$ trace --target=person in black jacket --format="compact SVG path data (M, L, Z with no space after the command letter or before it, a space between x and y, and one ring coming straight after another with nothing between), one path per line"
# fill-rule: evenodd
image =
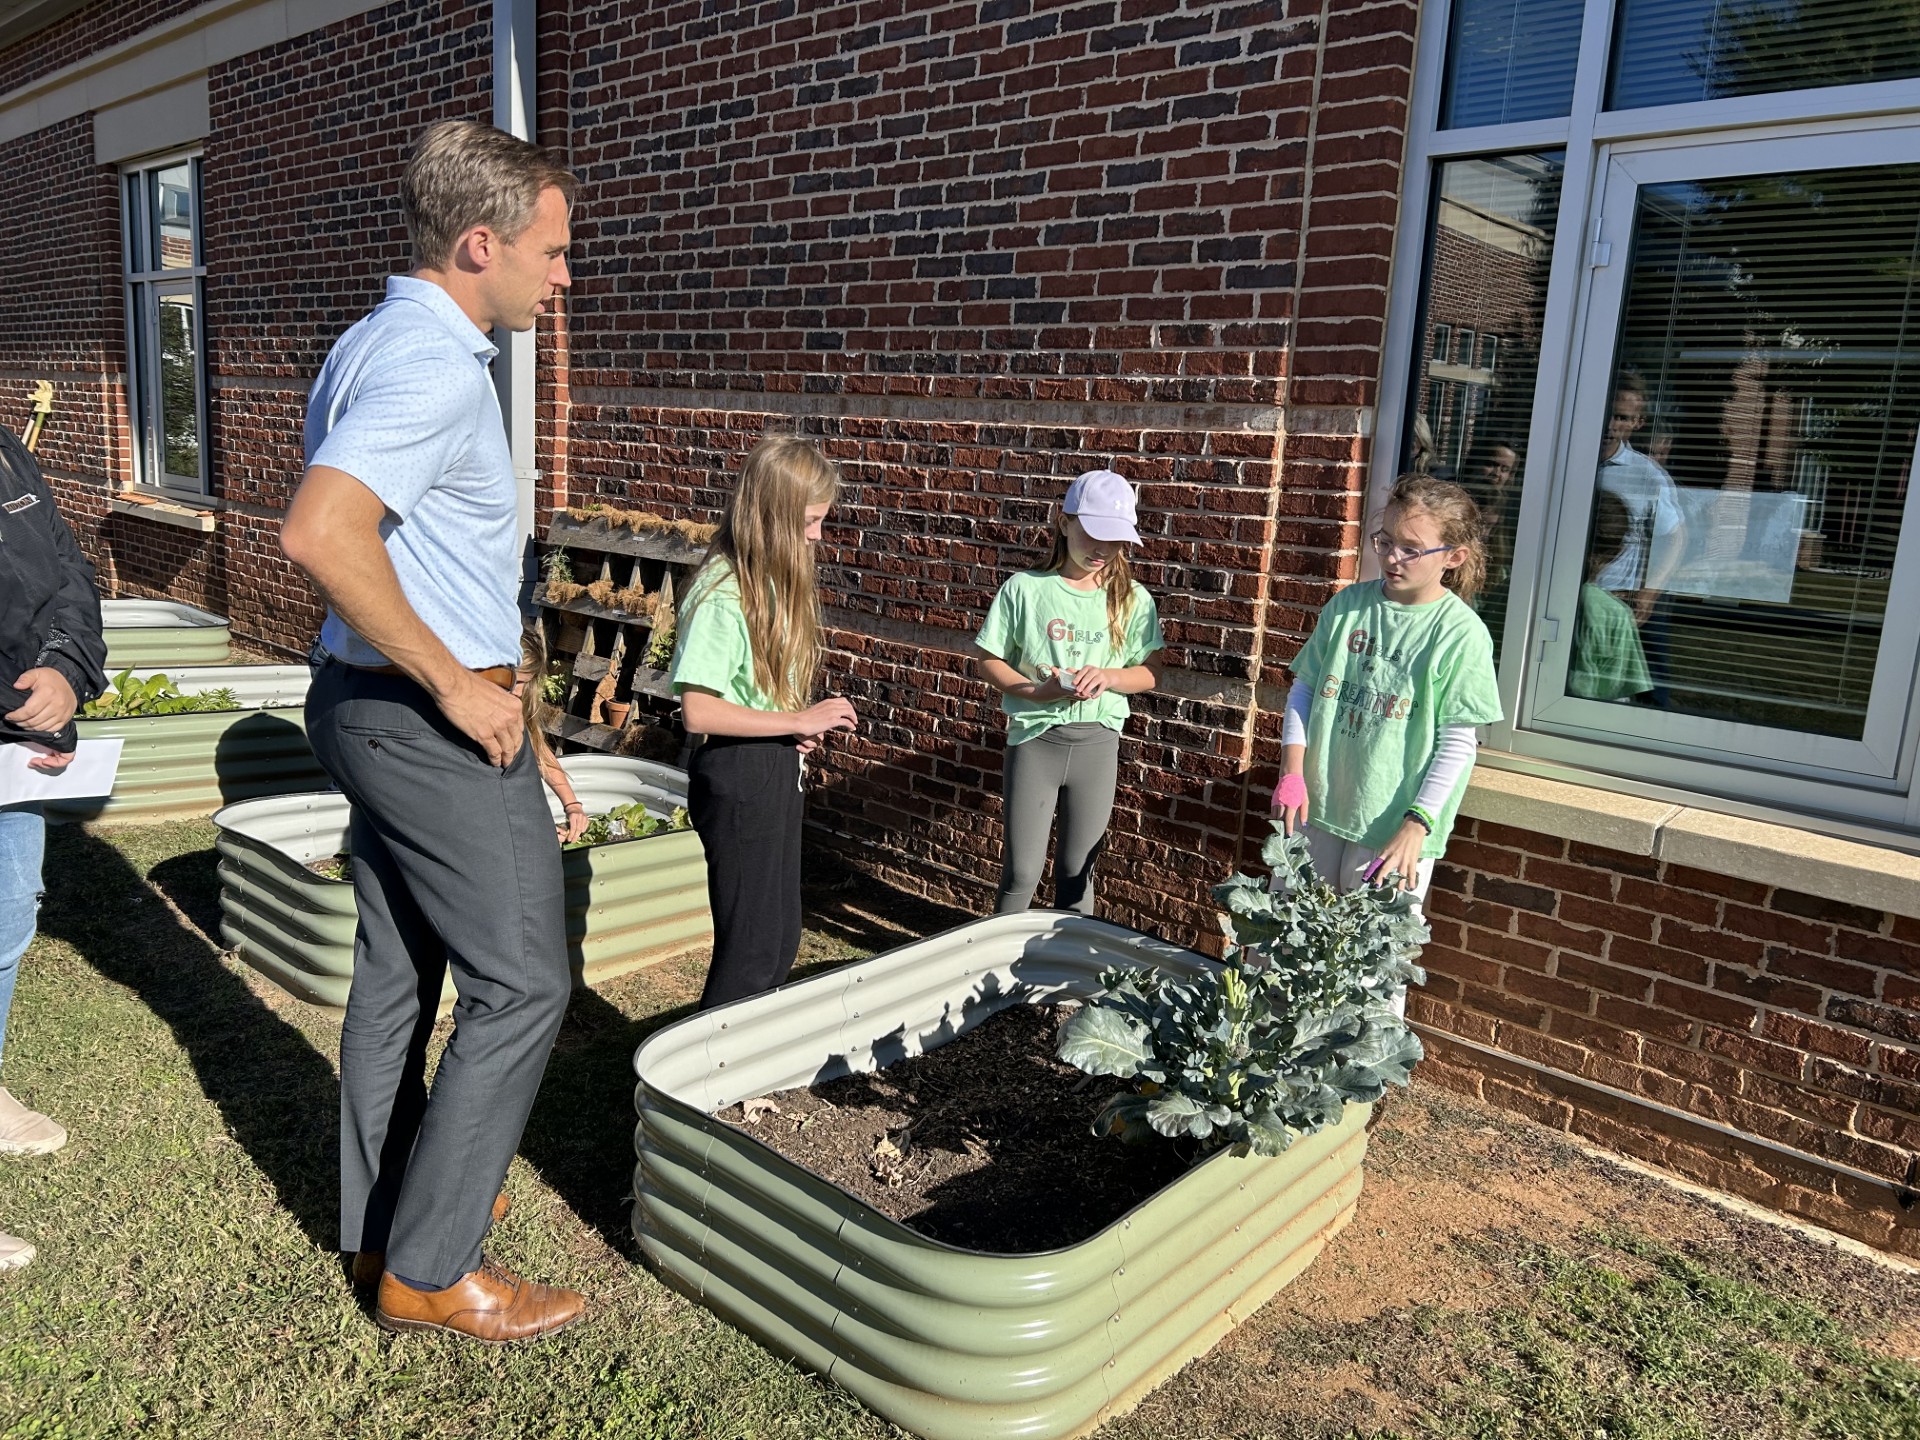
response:
M11 433L0 427L0 572L4 585L4 605L0 607L0 744L22 744L35 751L30 767L55 773L70 763L76 747L75 711L105 688L105 645L93 568L80 551L33 457ZM37 804L0 806L0 1055L19 962L34 935L41 892L45 825ZM0 1154L46 1154L65 1144L66 1132L53 1121L23 1106L0 1086ZM31 1244L0 1232L0 1269L17 1268L33 1259Z

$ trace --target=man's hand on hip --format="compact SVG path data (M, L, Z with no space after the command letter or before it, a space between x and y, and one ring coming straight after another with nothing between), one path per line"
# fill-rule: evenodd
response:
M492 764L503 768L511 764L520 751L524 736L524 718L520 702L514 695L471 671L461 671L445 694L436 694L436 703L452 724L480 746Z
M24 672L14 683L16 688L29 693L26 702L5 716L9 722L27 730L50 733L60 732L73 719L78 703L74 690L64 674L54 667L38 667Z

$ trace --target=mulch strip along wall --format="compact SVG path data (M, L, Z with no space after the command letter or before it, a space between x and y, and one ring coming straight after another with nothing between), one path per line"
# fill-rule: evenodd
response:
M1920 1255L1920 1023L1920 921L1483 821L1467 820L1437 872L1429 910L1435 937L1423 956L1430 981L1410 997L1409 1015L1437 1042L1422 1074L1614 1148L1903 1254Z

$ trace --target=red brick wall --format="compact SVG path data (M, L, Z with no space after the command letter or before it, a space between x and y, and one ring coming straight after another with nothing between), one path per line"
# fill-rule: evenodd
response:
M0 93L6 92L136 36L152 26L199 7L205 0L98 0L37 31L0 53Z
M406 0L216 67L208 74L212 125L205 158L207 301L215 491L226 507L221 521L226 564L224 606L237 633L304 651L322 616L311 589L278 552L278 522L303 468L302 430L307 390L335 339L382 298L386 276L409 269L411 254L398 204L398 179L414 136L434 120L491 117L492 5L489 0Z
M1465 820L1437 871L1429 907L1435 937L1424 958L1430 982L1410 1000L1409 1016L1430 1029L1533 1062L1550 1073L1503 1065L1442 1040L1424 1071L1619 1149L1912 1254L1920 1254L1920 1218L1897 1204L1893 1187L1920 1187L1920 922L1639 856ZM1689 1119L1731 1128L1790 1152L1736 1143ZM1648 1101L1677 1113L1655 1118L1591 1088ZM1832 1162L1856 1177L1795 1158Z
M578 6L571 32L571 156L585 180L571 316L566 485L574 501L605 496L708 517L719 508L743 450L771 423L820 436L851 482L822 559L836 649L831 675L866 717L860 738L831 746L815 819L913 883L979 900L998 866L999 722L992 692L969 676L963 650L1000 581L1041 558L1051 507L1078 471L1109 464L1145 486L1140 577L1156 595L1180 672L1131 725L1104 889L1118 917L1195 938L1216 930L1203 887L1232 865L1245 828L1242 784L1256 681L1275 682L1317 605L1351 563L1365 413L1375 389L1411 46L1412 5L1059 3L991 0L971 5L738 5L723 19L692 3L666 5L641 24L619 5Z
M33 382L45 378L55 386L55 408L44 428L37 457L57 487L70 522L97 559L103 556L100 533L110 479L124 473L127 436L121 380L125 365L118 187L112 172L94 167L91 120L82 116L0 145L0 160L14 176L32 177L32 203L10 207L0 222L0 335L5 337L4 358L0 358L0 422L20 434L28 423Z
M81 116L0 148L18 174L35 176L37 201L0 228L0 316L9 340L0 371L0 423L23 426L31 380L45 374L59 385L58 405L39 454L108 592L173 597L229 614L237 635L302 652L321 615L312 591L278 553L278 521L300 472L305 394L332 340L381 297L385 276L411 264L397 197L397 177L414 134L437 118L491 116L492 5L486 0L399 1L210 70L211 129L204 148L203 206L212 488L221 528L206 534L106 511L109 488L132 481L126 413L120 202L115 169L93 165L91 120ZM128 36L189 5L97 5L0 55L0 75L24 78Z

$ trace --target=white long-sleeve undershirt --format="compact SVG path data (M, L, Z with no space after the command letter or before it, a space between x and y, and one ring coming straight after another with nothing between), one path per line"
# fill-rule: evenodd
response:
M1476 759L1478 742L1474 725L1460 724L1441 727L1433 754L1413 802L1430 815L1445 807L1461 777L1469 771ZM1282 746L1306 746L1309 721L1314 697L1312 685L1297 678L1290 687L1282 724Z

